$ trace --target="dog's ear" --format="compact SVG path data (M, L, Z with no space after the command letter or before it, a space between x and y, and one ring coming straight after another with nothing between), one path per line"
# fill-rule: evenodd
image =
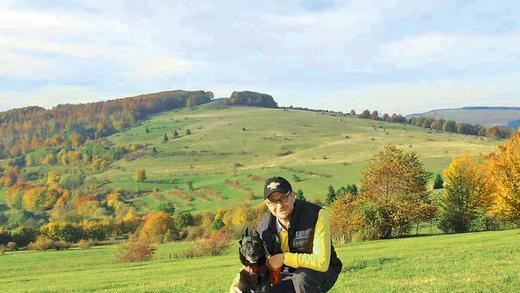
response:
M245 237L249 235L248 227L247 226L244 230L242 237Z

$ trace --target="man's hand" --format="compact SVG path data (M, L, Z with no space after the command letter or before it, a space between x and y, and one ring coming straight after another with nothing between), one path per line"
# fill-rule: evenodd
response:
M270 257L268 260L268 266L272 269L278 269L283 266L284 257L283 253L279 253Z
M237 286L233 286L231 287L229 292L232 293L242 293L242 292Z

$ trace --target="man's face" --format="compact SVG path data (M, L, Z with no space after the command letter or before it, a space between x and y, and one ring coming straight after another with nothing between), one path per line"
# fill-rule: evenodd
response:
M267 206L271 213L276 217L282 219L289 219L294 207L295 198L292 192L288 195L278 192L273 192L265 201Z

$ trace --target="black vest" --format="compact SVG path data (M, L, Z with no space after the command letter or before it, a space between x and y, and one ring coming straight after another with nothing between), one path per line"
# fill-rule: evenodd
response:
M296 199L294 204L294 208L291 215L290 226L288 229L288 237L289 251L293 253L312 253L315 227L317 222L319 212L321 207L314 204ZM258 231L270 255L281 253L281 245L276 226L276 218L270 213L264 217L259 226ZM331 244L331 254L329 267L339 274L342 268L342 264Z

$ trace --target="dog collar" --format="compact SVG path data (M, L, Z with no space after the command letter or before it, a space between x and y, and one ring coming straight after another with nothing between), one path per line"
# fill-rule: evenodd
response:
M246 266L245 265L244 270L250 274L255 274L263 271L264 269L264 267L263 266L259 267L254 267Z

